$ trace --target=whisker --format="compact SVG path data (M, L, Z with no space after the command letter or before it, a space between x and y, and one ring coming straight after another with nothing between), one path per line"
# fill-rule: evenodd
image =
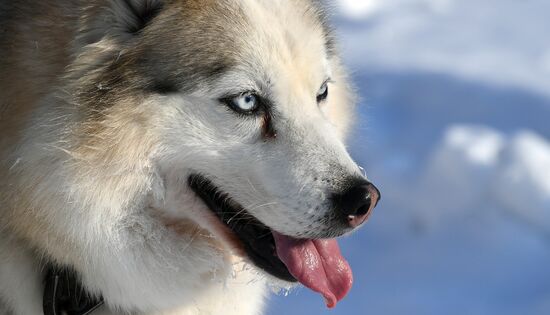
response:
M272 205L276 205L280 203L277 202L271 202L267 203L251 207L247 207L247 209L252 210L263 207L271 206Z

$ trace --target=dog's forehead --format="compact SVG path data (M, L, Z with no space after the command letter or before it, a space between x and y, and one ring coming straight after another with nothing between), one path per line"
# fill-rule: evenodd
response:
M258 70L267 72L266 76L276 83L280 83L281 79L285 78L295 83L310 83L314 85L320 85L321 81L327 76L329 54L332 50L329 32L324 19L323 11L309 1L295 1L249 0L242 3L249 8L245 11L255 27L255 31L249 34L250 47L243 52L251 59L260 64Z
M333 55L333 44L325 13L315 0L175 0L167 3L159 17L148 27L143 30L141 40L132 53L139 67L139 72L150 81L152 86L175 86L179 91L189 92L208 85L225 77L230 72L239 71L241 76L260 85L266 86L276 84L297 87L296 84L306 87L310 95L312 89L318 89L328 74L327 60Z
M241 74L261 85L284 84L306 84L308 89L318 89L323 80L329 75L328 60L333 52L332 38L325 12L318 3L310 0L231 0L211 1L184 1L179 13L187 33L191 32L200 36L190 37L196 40L192 45L209 50L203 60L218 60L231 64L224 69L239 70ZM208 21L208 25L203 24L202 21Z

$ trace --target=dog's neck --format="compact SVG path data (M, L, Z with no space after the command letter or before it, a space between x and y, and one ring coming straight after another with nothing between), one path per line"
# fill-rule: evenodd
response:
M46 274L43 301L43 305L44 315L59 315L63 314L72 315L90 315L103 304L103 299L96 297L85 291L79 280L77 273L72 268L66 267L60 267L53 265L48 265Z

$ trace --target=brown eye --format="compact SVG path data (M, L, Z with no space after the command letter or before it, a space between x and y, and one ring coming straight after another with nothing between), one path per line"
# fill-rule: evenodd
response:
M326 100L328 96L328 82L325 82L321 87L317 95L317 102L320 103Z

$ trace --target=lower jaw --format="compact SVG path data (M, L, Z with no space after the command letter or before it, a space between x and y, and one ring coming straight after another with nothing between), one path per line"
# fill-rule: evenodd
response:
M190 246L199 240L204 244L205 242L211 248L233 262L238 261L242 261L246 255L241 243L229 229L221 223L214 215L208 213L199 222L190 219L182 218L171 218L161 217L160 220L163 226L177 235L181 242L186 243Z
M259 269L282 281L296 282L296 280L290 273L284 264L277 256L274 239L270 229L252 216L247 213L245 209L222 192L207 179L199 175L194 175L189 178L189 186L205 204L209 211L210 215L208 215L210 222L216 221L218 223L213 224L216 236L221 237L223 240L228 242L233 249L237 249L236 254L243 257Z
M200 239L202 243L206 242L209 246L219 254L223 256L225 261L233 266L233 275L241 271L253 269L270 279L270 283L282 288L288 288L296 284L293 278L286 280L272 275L253 262L246 250L246 246L238 237L227 225L223 224L215 214L211 213L210 209L205 209L200 223L190 219L180 218L168 218L161 215L159 218L162 224L169 230L178 235L182 240L182 242L189 242L188 246L192 246L192 242L196 242Z

